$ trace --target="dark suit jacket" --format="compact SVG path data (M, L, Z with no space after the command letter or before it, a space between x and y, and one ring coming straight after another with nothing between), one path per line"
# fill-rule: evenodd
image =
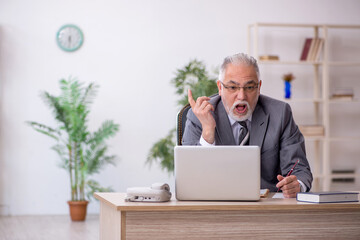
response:
M273 191L277 191L276 184L278 183L277 174L286 175L290 170L298 158L300 161L294 170L293 174L306 185L309 192L313 178L306 156L304 138L294 121L291 109L288 104L260 94L259 99L252 116L250 135L250 145L258 145L261 149L261 188L267 188ZM223 104L219 95L216 95L211 98L210 102L214 107L213 115L216 122L215 137L215 145L236 145L229 119ZM187 118L183 140L183 145L198 145L202 132L201 124L190 108Z

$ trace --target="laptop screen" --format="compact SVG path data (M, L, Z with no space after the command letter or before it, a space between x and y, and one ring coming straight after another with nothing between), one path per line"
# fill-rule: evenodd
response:
M260 148L257 146L215 146L211 147L193 146L176 146L174 150L175 156L175 184L176 198L179 200L211 200L250 201L259 200L260 196Z

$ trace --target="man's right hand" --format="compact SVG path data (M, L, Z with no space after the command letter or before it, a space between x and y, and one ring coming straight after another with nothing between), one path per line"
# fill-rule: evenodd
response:
M212 114L212 111L214 111L214 107L209 102L210 98L205 96L201 97L200 97L195 101L193 98L191 90L189 88L188 93L188 100L192 109L192 110L195 115L199 120L202 126L202 136L206 142L210 143L210 144L214 143L215 139L215 131L216 123L214 118Z

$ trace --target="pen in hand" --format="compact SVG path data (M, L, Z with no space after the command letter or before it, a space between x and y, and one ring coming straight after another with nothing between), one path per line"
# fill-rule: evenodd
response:
M299 159L298 159L293 166L286 176L287 177L291 175L294 170L296 166L300 161ZM280 188L278 188L277 192L279 192Z

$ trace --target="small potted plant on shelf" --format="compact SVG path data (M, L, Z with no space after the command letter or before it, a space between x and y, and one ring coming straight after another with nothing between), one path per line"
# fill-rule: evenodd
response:
M74 221L83 221L86 217L86 210L88 202L91 198L94 191L111 191L111 188L103 188L95 181L89 179L89 176L97 172L106 164L114 164L115 155L107 155L108 147L104 141L110 137L114 136L118 130L119 126L112 121L105 121L98 130L94 132L90 132L87 125L90 111L90 106L96 95L98 86L93 83L86 86L76 80L72 79L67 80L61 79L60 84L61 94L58 96L54 96L45 91L41 95L44 101L52 110L58 126L54 128L35 122L27 122L35 130L50 137L57 143L51 148L57 152L61 160L61 167L65 169L69 173L71 194L69 204L71 219Z
M287 99L291 98L291 83L293 79L294 81L295 77L292 73L288 73L283 75L283 79L285 84L285 98Z

